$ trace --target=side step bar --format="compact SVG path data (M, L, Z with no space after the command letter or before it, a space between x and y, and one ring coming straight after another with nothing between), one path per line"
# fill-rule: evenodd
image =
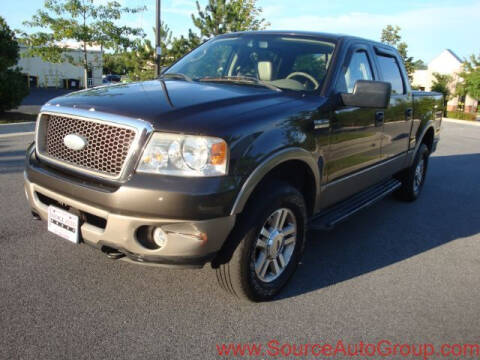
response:
M372 205L393 192L401 186L401 182L395 179L389 179L385 181L368 188L357 194L335 205L322 211L311 219L309 227L310 229L319 230L327 230L333 228L334 226L360 211Z

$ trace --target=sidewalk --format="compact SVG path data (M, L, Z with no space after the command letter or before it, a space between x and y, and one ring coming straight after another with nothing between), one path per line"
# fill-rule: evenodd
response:
M477 121L462 120L456 119L447 118L443 118L443 120L442 121L454 123L466 125L479 126L480 126L480 122L477 118Z

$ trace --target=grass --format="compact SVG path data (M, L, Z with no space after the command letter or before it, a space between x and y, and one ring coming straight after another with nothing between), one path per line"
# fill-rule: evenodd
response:
M447 117L449 118L462 120L475 121L477 118L477 113L467 113L460 111L448 111L447 113Z
M16 111L5 111L7 112L0 113L0 124L15 123L28 122L32 121L36 121L37 115L37 114L24 113Z

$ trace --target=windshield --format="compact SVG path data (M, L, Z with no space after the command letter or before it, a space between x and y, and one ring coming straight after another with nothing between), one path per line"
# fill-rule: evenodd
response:
M314 91L319 89L327 72L335 46L332 42L317 40L308 38L266 35L260 36L244 36L220 38L209 41L180 60L167 70L164 74L181 74L194 81L231 82L247 85L252 84L298 91Z

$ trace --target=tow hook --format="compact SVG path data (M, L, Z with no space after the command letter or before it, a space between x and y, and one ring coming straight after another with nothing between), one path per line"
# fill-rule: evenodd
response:
M104 246L101 250L107 257L113 260L116 260L126 256L125 254L121 252L116 249L110 247Z

